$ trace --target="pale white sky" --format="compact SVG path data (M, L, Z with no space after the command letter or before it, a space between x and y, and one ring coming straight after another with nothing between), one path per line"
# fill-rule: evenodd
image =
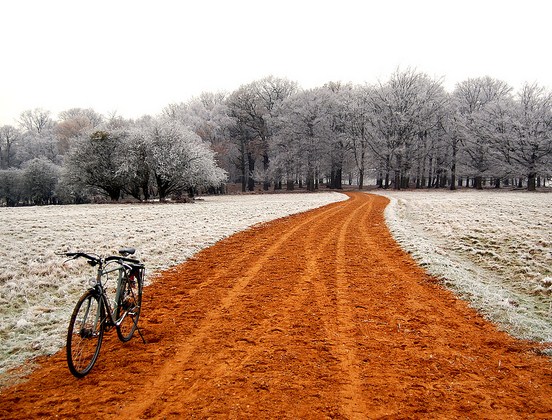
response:
M135 118L145 114L157 115L168 103L185 101L204 91L233 90L244 84L269 75L289 78L307 89L337 80L358 83L384 81L398 68L412 67L435 77L443 77L448 90L466 78L488 75L506 81L517 89L525 80L552 88L551 2L547 0L504 1L488 0L365 0L314 0L199 0L195 1L175 0L1 0L0 5L0 43L2 55L0 66L0 125L16 124L20 113L28 109L41 108L51 111L53 116L72 107L91 108L103 114L115 111L124 117Z

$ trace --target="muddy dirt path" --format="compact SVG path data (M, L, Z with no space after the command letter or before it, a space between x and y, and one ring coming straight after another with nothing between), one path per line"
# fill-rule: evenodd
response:
M534 345L513 339L496 329L424 273L393 241L382 217L387 198L354 192L349 200L265 224L233 236L198 254L195 258L167 272L146 292L141 323L148 345L135 338L123 346L112 332L107 335L99 360L90 375L78 381L67 370L63 352L45 360L26 382L1 391L0 418L66 417L135 418L399 418L549 418L552 414L552 362L536 353Z

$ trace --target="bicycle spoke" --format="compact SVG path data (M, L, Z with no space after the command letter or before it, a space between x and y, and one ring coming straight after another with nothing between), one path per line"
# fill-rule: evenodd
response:
M137 327L140 311L142 288L140 274L136 275L131 275L123 279L122 288L118 304L117 317L118 318L117 323L118 324L117 331L120 340L124 342L129 341L132 337Z
M87 374L93 366L98 356L103 336L103 319L101 315L101 310L100 301L93 291L90 291L81 297L74 310L69 327L67 341L67 360L70 371L77 377L81 377Z

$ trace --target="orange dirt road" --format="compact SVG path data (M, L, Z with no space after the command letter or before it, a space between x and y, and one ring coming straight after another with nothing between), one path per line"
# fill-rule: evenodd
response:
M126 344L119 343L113 331L107 334L98 363L86 378L78 380L69 373L63 352L40 361L41 366L24 382L0 391L0 418L49 418L53 417L108 418L339 418L346 419L391 418L552 418L552 362L537 352L537 345L516 340L501 332L433 280L394 242L384 223L383 212L388 199L363 193L352 193L349 200L258 226L235 235L196 255L193 259L167 272L145 291L141 325L148 344L144 345L138 336Z

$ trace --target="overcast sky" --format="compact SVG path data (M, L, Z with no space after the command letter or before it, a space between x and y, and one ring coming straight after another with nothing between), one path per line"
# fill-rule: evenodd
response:
M525 80L552 88L551 2L547 0L502 1L488 0L435 1L431 0L326 1L200 0L195 1L163 0L1 0L0 5L0 41L2 57L0 65L0 125L16 123L21 112L38 107L50 111L55 119L59 112L75 107L92 108L103 115L115 111L123 117L135 118L145 114L156 115L169 103L186 101L204 91L232 91L241 85L269 75L289 78L305 88L320 86L329 81L372 83L385 80L397 69L413 68L444 80L445 87L451 91L456 83L471 77L488 75L505 81L517 89Z

